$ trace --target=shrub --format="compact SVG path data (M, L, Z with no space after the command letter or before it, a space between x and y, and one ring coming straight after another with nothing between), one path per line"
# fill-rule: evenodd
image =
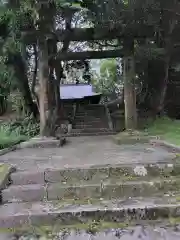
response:
M24 118L20 118L1 124L0 129L0 149L6 148L19 143L26 140L39 134L39 124L32 116L28 116Z

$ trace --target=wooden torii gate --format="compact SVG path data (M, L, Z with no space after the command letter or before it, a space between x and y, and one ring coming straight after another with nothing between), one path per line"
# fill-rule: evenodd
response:
M127 129L135 129L137 121L136 110L136 96L134 82L135 73L134 64L134 38L143 38L153 36L154 32L153 26L144 26L144 31L139 31L139 28L130 30L122 31L121 27L114 29L103 28L97 32L95 28L86 28L59 30L52 32L44 26L44 22L46 11L47 0L39 0L39 3L44 7L40 8L39 15L40 23L38 31L31 31L27 32L22 36L26 42L38 42L39 54L39 72L40 92L39 96L40 118L40 129L41 135L46 135L46 129L48 122L48 118L47 111L45 103L47 99L48 85L49 80L48 78L49 68L48 61L52 56L48 56L47 41L49 39L56 39L57 42L62 41L66 41L67 38L73 41L86 41L101 40L124 39L123 48L116 49L112 50L96 51L74 52L60 52L54 56L53 55L54 59L60 61L91 59L112 58L122 57L124 60L124 66L123 70L124 76L124 91L125 113L125 121Z

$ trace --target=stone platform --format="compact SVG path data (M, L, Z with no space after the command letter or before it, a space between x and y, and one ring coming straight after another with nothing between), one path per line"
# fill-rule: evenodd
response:
M172 154L162 147L156 147L151 144L120 145L113 143L111 136L93 136L89 137L68 138L68 144L61 148L54 147L40 148L33 148L35 149L28 148L20 149L6 154L0 157L0 162L5 163L11 164L16 166L18 170L27 170L48 169L70 167L88 166L99 165L130 164L134 163L137 164L152 163L156 163L166 161L166 162L174 158L176 154Z
M117 145L112 140L111 136L68 138L68 144L61 148L54 147L50 146L45 148L26 148L17 150L6 154L0 157L0 162L2 162L16 167L16 172L11 173L9 180L11 184L1 191L0 222L0 229L17 228L25 227L29 228L37 226L60 226L72 230L75 224L77 229L84 229L90 221L95 225L101 222L113 224L116 223L120 225L127 223L129 227L135 224L147 225L146 230L152 228L152 225L159 221L163 222L173 220L176 225L180 216L180 163L178 155L170 152L164 148L155 146L151 144ZM145 240L168 239L176 239L176 234L168 229L166 236L173 236L173 238L152 238L149 232ZM127 234L121 237L125 240L138 239L137 233L133 238ZM89 236L83 233L77 236L81 239L87 238ZM108 239L116 239L116 236L111 234L104 237ZM97 240L101 239L104 233L97 235ZM74 235L69 239L75 239L78 237ZM48 238L51 239L62 239L60 238ZM146 224L151 220L151 224Z

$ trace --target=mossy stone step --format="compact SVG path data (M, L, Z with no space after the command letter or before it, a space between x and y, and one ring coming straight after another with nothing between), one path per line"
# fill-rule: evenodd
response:
M78 128L80 129L76 128L72 129L71 133L89 133L104 132L109 132L110 130L110 129L106 127L106 128L101 127L97 128L96 128L90 127L92 128Z
M123 199L119 199L112 201L106 201L86 203L80 203L76 202L75 204L61 201L47 201L43 202L21 203L13 203L7 204L0 206L0 228L6 228L19 227L30 224L35 225L41 225L56 224L57 222L60 224L69 225L81 223L85 223L91 220L99 221L116 222L136 221L137 223L146 220L154 220L163 219L176 218L180 217L180 201L175 197L171 198L141 198Z
M116 223L101 221L95 222L97 221L90 221L85 224L63 225L58 224L58 223L54 226L33 226L18 228L10 229L6 230L6 236L10 237L12 238L1 238L4 240L8 240L13 239L13 236L19 237L18 239L27 238L33 240L37 240L42 238L43 240L48 239L62 239L65 235L67 240L71 240L73 238L74 240L85 239L91 239L93 235L93 240L100 240L104 238L114 240L120 239L129 240L137 240L141 239L146 240L176 240L180 238L180 234L179 227L175 227L167 222L168 223L156 223L156 225L152 225L148 224L145 226L138 226L131 224L127 222L121 223ZM0 237L5 235L0 233Z
M124 197L143 197L160 196L172 194L178 192L180 188L180 178L172 178L167 179L154 179L150 181L115 181L115 179L111 180L111 179L97 183L93 181L88 182L83 184L79 183L73 184L62 183L42 184L16 185L12 185L2 191L2 203L13 202L27 202L36 201L51 200L74 199L110 199L114 199Z
M96 131L91 132L87 131L89 132L71 132L63 136L68 137L75 137L90 136L98 136L111 135L115 135L116 133L116 132L109 129L108 131L101 131L101 129L96 129Z
M92 181L99 182L109 179L116 179L120 181L123 179L127 180L131 179L136 180L136 179L141 180L148 180L152 177L161 177L168 178L171 176L180 176L180 163L175 164L172 160L170 164L168 158L166 162L162 162L158 164L144 164L144 165L133 163L130 165L127 164L113 165L85 166L79 166L72 168L50 169L41 170L37 171L21 171L11 174L11 180L14 185L18 185L37 184L62 182L63 183L72 183L81 182L88 183L88 181Z

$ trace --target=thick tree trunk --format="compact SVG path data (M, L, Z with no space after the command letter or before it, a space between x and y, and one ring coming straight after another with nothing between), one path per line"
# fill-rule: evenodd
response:
M47 127L48 110L49 104L47 101L48 101L47 92L49 73L48 58L48 54L46 42L46 41L41 40L43 41L39 41L39 81L40 85L39 94L39 99L40 117L40 132L41 136L45 136L49 134Z
M169 78L169 70L170 62L170 58L168 55L165 60L164 67L164 77L161 82L160 88L160 92L158 96L157 95L158 99L157 103L156 108L157 106L156 110L156 114L160 115L160 116L164 115L165 105L165 101L167 89L167 86Z
M55 136L55 131L57 122L59 115L59 110L57 104L57 86L54 77L53 70L54 72L53 61L48 61L48 45L46 41L42 41L40 42L39 43L39 77L40 87L39 96L40 118L40 132L42 136Z
M172 54L174 42L173 41L172 35L175 29L175 28L177 21L177 17L175 11L170 12L166 11L162 11L162 21L165 32L164 42L164 47L166 51L166 54L164 58L164 77L162 82L159 96L158 101L157 107L157 111L156 113L161 116L164 114L165 101L167 89L167 86L169 78L169 72L170 62ZM178 0L176 0L172 2L172 8L176 9L178 2Z
M56 39L49 39L48 42L44 36L46 35L48 30L52 30L54 27L54 16L56 12L55 6L53 2L47 4L43 2L39 11L39 28L41 35L39 38L39 69L40 91L39 101L40 111L40 129L41 135L46 136L54 136L55 134L56 125L58 118L58 113L59 103L60 99L58 91L59 91L59 87L54 77L54 56L57 52L57 43ZM48 26L47 24L48 21Z
M124 79L124 95L125 113L125 126L126 130L133 130L137 128L137 120L136 101L136 96L134 80L135 75L134 66L134 57L132 56L128 56L130 57L124 57L124 69L123 73Z
M26 109L28 113L32 113L35 118L39 116L39 113L37 105L34 103L32 97L31 92L29 87L27 74L25 64L21 55L20 54L16 54L16 55L10 57L10 64L12 64L14 68L15 74L18 84L19 91L20 91L24 100L24 102Z
M61 65L53 56L50 60L49 58L49 65L50 71L49 80L50 78L53 86L52 92L53 90L54 94L54 99L55 105L54 105L56 109L56 114L57 114L56 118L60 117L60 110L61 106L60 97L60 81L62 74L62 69ZM54 39L50 39L52 40L48 40L48 55L56 55L57 53L57 41ZM56 78L55 80L54 74L55 72Z

